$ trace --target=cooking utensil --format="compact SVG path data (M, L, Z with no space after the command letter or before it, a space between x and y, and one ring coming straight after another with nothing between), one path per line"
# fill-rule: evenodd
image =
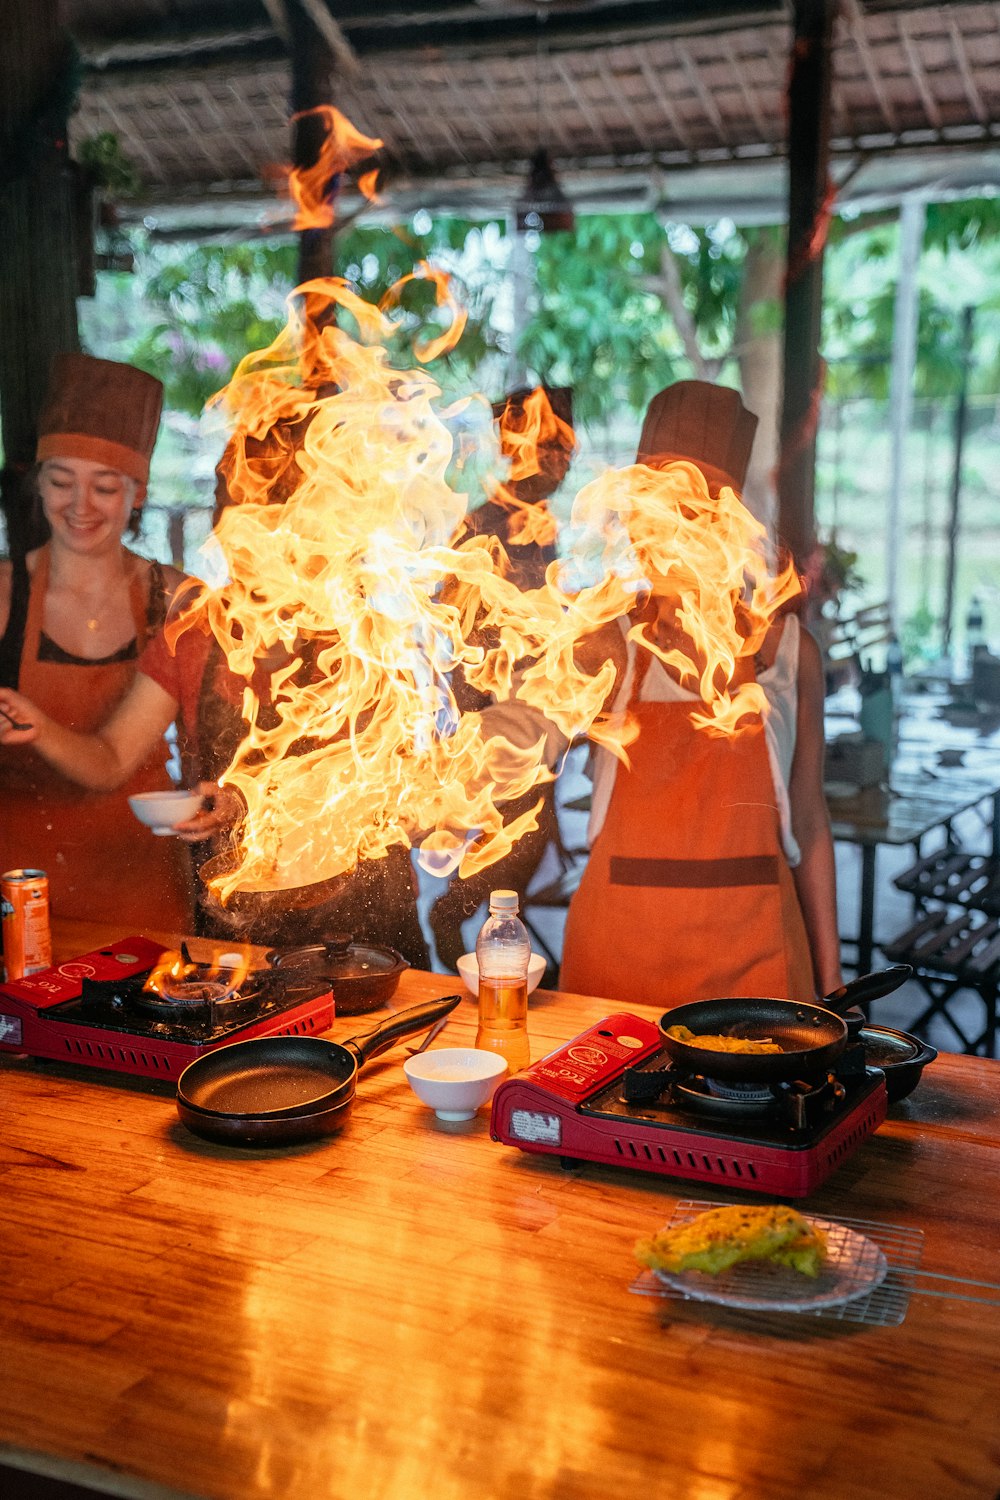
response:
M324 942L270 950L265 960L275 968L289 969L328 980L332 985L336 1014L341 1015L364 1014L386 1005L395 992L401 975L410 964L392 947L353 941L351 935L337 935Z
M403 1038L448 1015L462 997L456 995L418 1005L395 1015L370 1032L341 1044L323 1038L291 1035L255 1038L207 1053L185 1068L177 1083L177 1112L187 1128L208 1139L239 1144L270 1144L305 1139L339 1130L344 1121L333 1112L353 1101L359 1068Z
M718 1079L748 1082L778 1082L810 1077L828 1069L846 1048L849 1028L839 1013L823 1005L764 998L731 998L689 1003L664 1012L659 1024L665 1047L672 1059L690 1072ZM907 966L903 965L859 977L834 992L830 998L839 1011L892 991L908 978ZM779 1053L751 1054L721 1051L693 1045L670 1035L670 1028L684 1026L694 1034L772 1041L783 1049Z
M0 707L0 713L8 722L12 729L19 731L25 731L34 728L32 724L20 722L15 719L5 710Z
M916 1088L924 1068L938 1057L938 1050L928 1043L908 1033L892 1028L866 1024L860 1030L859 1037L865 1048L865 1057L867 1066L881 1068L885 1075L887 1095L891 1104L906 1097Z
M436 1038L448 1023L448 1015L439 1019L429 1031L418 1046L407 1048L407 1052L410 1057L416 1056L425 1051Z

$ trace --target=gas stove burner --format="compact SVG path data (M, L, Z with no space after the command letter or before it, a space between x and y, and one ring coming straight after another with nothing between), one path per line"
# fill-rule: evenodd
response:
M227 998L234 993L233 987L217 980L187 978L180 980L169 978L159 982L156 989L144 988L136 998L136 1003L141 1007L165 1005L172 1009L207 1005Z
M163 1022L188 1027L214 1027L254 1016L261 1008L262 995L249 986L242 991L221 980L190 977L186 979L165 978L159 981L157 989L141 988L131 996L128 1003L131 1009L159 1018Z
M719 1085L717 1081L695 1075L675 1080L671 1088L671 1097L678 1106L688 1108L697 1113L735 1119L764 1115L776 1109L776 1099L770 1088L763 1090L751 1085L741 1086Z
M699 1082L704 1086L704 1091L716 1098L750 1106L757 1104L768 1104L773 1102L774 1095L770 1086L753 1083L741 1083L697 1076L693 1082Z

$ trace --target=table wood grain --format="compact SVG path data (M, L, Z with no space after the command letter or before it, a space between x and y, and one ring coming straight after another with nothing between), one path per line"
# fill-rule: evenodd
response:
M634 1239L663 1224L677 1198L740 1195L597 1165L571 1169L491 1142L485 1110L470 1123L445 1126L419 1104L405 1083L398 1049L364 1068L347 1131L323 1143L251 1153L198 1141L180 1126L167 1085L13 1057L0 1060L0 1214L4 1300L1 1336L0 1458L31 1487L43 1473L128 1496L186 1495L222 1500L371 1500L644 1496L713 1500L834 1500L878 1494L884 1500L994 1497L1000 1489L996 1354L1000 1309L915 1294L901 1327L869 1328L790 1318L755 1327L744 1314L632 1295ZM925 1269L996 1281L1000 1220L1000 1063L944 1054L877 1133L807 1203L809 1209L922 1229ZM540 1055L616 1007L590 999L537 991L529 1007L533 1053ZM57 928L56 953L66 959L125 933L76 923ZM455 990L454 977L405 974L394 1007ZM475 1007L466 999L436 1045L472 1042ZM334 1025L341 1039L365 1028L357 1017Z

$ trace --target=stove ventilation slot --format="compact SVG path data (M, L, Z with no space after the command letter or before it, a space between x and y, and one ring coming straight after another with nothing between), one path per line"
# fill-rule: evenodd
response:
M67 1053L73 1058L82 1058L103 1066L116 1067L123 1065L137 1070L142 1069L148 1074L160 1073L172 1077L174 1070L168 1057L140 1048L114 1046L103 1043L64 1038L64 1043Z
M647 1164L687 1175L691 1173L736 1179L756 1180L757 1172L753 1162L712 1156L642 1143L638 1144L628 1139L615 1138L614 1143L619 1156L627 1161L631 1160L641 1167Z
M321 1029L326 1029L328 1022L321 1016L308 1016L284 1025L279 1032L274 1033L280 1035L306 1035L314 1033Z
M853 1129L840 1140L834 1143L827 1151L826 1158L832 1169L855 1151L857 1147L875 1131L880 1123L877 1111L872 1109L861 1119L856 1122Z

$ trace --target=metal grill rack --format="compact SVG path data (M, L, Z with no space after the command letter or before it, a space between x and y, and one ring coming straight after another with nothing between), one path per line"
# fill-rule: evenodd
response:
M785 1303L768 1310L739 1310L740 1316L756 1322L782 1317L821 1319L825 1323L865 1324L871 1326L898 1326L904 1321L912 1294L971 1301L1000 1309L1000 1284L968 1280L920 1270L924 1236L921 1230L864 1219L818 1216L835 1244L837 1228L865 1237L884 1255L889 1268L883 1280L868 1293L833 1305L792 1307ZM659 1280L652 1271L645 1270L630 1284L630 1292L709 1307L718 1305L704 1296L696 1298ZM675 1206L665 1227L671 1228L686 1224L706 1210L730 1206L720 1202L680 1200ZM915 1279L934 1281L932 1288L914 1284Z

